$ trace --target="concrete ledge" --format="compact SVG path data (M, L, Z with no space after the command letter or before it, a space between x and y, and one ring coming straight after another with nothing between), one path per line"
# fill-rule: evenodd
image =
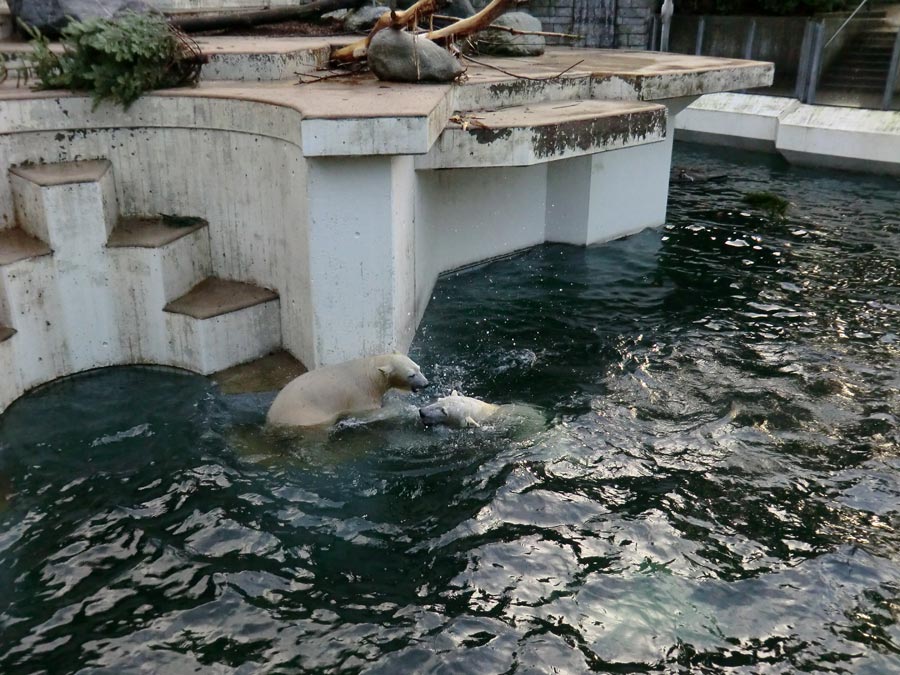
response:
M135 247L140 248L157 248L173 242L198 230L208 226L207 221L200 219L194 224L182 227L168 224L163 217L122 217L110 235L106 247L113 248Z
M777 150L792 163L900 175L900 112L818 106L800 105L780 119L778 136L776 142Z
M795 99L741 94L713 94L701 98L676 116L676 139L779 153L791 163L873 173L900 175L900 112L801 104Z
M184 315L200 320L204 320L278 299L278 294L268 289L240 282L215 278L210 278L204 280L184 295L167 304L164 308L165 312Z
M51 254L51 248L44 241L32 236L20 228L16 227L0 231L0 266L5 266L19 261Z
M10 167L10 173L42 187L47 187L100 181L109 170L111 165L107 160L99 159L97 160L86 160L26 166Z
M703 96L675 117L676 139L694 142L705 142L745 149L774 152L778 130L779 118L797 108L801 104L794 99L766 96L724 93Z
M204 81L224 80L259 81L269 81L287 79L296 79L296 72L324 67L330 58L331 42L317 38L267 38L263 39L248 37L197 38L197 43L209 60L203 67L201 76Z
M661 105L631 102L595 101L573 101L507 108L494 112L476 113L460 116L450 123L428 155L416 161L416 169L436 169L482 167L526 166L663 140L666 132L666 107Z

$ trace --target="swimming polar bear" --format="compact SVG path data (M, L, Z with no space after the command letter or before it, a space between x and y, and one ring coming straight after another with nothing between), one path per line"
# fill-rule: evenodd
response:
M484 402L475 398L460 395L457 391L453 390L449 396L440 398L435 402L419 409L420 418L425 425L441 424L458 428L477 427L497 416L501 410L501 406Z
M369 411L381 408L383 395L391 388L415 392L429 384L418 365L406 356L399 354L387 354L362 358L331 366L325 366L303 374L286 385L273 401L267 416L267 422L272 425L281 426L306 427L328 425L345 415Z

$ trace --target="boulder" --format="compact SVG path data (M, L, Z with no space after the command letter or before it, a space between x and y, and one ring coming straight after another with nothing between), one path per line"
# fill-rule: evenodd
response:
M64 0L8 0L9 9L14 17L48 35L56 35L71 20L81 21L96 18L111 18L128 11L141 13L155 11L152 6L141 0Z
M475 37L474 41L476 49L481 53L485 54L507 56L534 56L543 54L546 46L545 37L538 35L518 35L505 31L488 29L478 33ZM541 21L526 12L508 12L495 19L492 24L524 31L542 31Z
M349 14L344 20L344 27L348 32L361 33L368 33L382 14L390 12L390 8L383 6L366 6L358 9Z
M440 13L457 18L466 18L475 14L476 12L470 0L450 0L444 9Z
M368 64L377 77L382 80L404 82L448 82L454 80L464 71L459 61L445 49L423 37L415 37L409 32L401 29L387 28L376 33L369 45L367 56Z

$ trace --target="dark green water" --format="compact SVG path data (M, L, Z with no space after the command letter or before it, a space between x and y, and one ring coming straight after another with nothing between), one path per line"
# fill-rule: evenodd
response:
M547 428L529 433L420 429L413 408L396 405L397 417L366 425L346 425L326 441L295 443L260 436L268 397L224 397L200 377L149 369L112 370L60 382L18 402L0 420L0 492L12 495L0 503L0 672L319 673L900 673L900 182L794 169L766 157L680 147L675 163L727 175L722 181L673 185L669 227L591 249L549 246L440 281L412 352L441 394L453 387L493 401L533 403L547 411ZM784 221L741 204L743 192L770 189L794 203Z

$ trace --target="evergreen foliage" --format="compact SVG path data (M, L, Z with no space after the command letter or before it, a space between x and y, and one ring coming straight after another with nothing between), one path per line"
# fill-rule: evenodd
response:
M91 93L95 106L104 99L116 102L127 108L146 91L196 83L204 60L198 48L183 35L171 27L161 15L127 13L114 19L92 19L81 22L70 22L61 32L62 53L53 52L47 37L32 29L28 29L34 50L29 59L29 69L42 89L66 89Z

